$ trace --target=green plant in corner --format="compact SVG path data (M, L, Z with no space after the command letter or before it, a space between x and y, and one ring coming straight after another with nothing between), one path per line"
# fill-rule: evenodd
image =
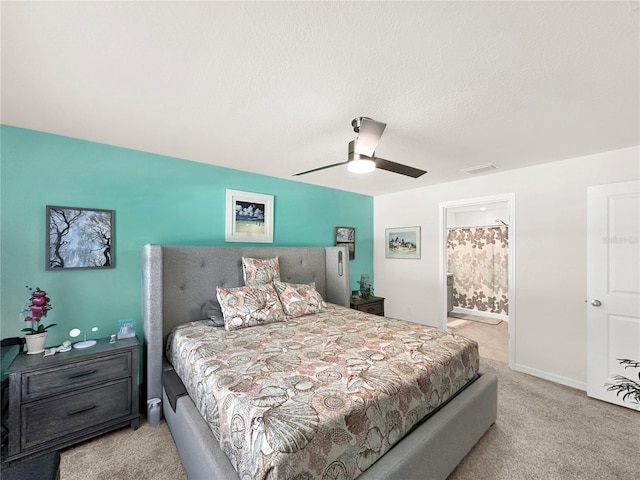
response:
M617 396L621 396L624 402L629 401L638 405L637 409L640 408L640 371L638 374L638 382L621 375L614 375L612 378L615 383L604 383L608 387L606 391L615 391ZM638 361L626 359L617 359L620 364L625 366L625 368L636 368L640 369L640 362Z
M32 326L24 328L20 331L26 332L28 334L37 334L46 332L50 328L57 324L52 324L45 326L39 323L47 315L48 311L53 308L47 295L46 292L37 287L34 289L28 286L26 287L31 293L29 303L25 304L22 309L21 314L22 319L26 322L32 322Z

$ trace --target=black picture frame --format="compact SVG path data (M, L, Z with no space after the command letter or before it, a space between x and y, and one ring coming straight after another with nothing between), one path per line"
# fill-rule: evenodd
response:
M115 261L114 234L114 210L76 207L69 207L46 205L46 270L101 269L114 268Z
M349 260L355 260L355 228L349 227L336 226L334 232L334 246L345 245L348 247L349 255Z

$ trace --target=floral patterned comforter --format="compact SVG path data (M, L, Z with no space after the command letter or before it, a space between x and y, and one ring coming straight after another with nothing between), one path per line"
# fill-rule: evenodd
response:
M174 329L167 342L167 356L241 479L354 479L362 473L425 416L477 375L479 360L477 343L470 339L414 323L382 317L329 304L329 310L280 322L232 331L214 327L207 321L186 323Z

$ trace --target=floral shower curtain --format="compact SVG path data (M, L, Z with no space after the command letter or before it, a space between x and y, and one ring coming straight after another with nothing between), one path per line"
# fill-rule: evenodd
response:
M448 273L453 275L453 306L499 314L508 315L508 226L503 226L475 227L453 228L448 229L447 242L447 261Z

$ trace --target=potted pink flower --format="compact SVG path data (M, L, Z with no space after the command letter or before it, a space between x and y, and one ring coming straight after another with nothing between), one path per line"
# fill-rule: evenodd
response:
M37 287L34 289L27 286L31 294L29 302L23 306L21 314L24 321L31 322L31 327L22 328L22 332L26 332L25 339L27 343L28 354L43 353L48 329L57 324L50 324L46 326L40 324L41 321L52 308L49 297L48 298L46 292Z

